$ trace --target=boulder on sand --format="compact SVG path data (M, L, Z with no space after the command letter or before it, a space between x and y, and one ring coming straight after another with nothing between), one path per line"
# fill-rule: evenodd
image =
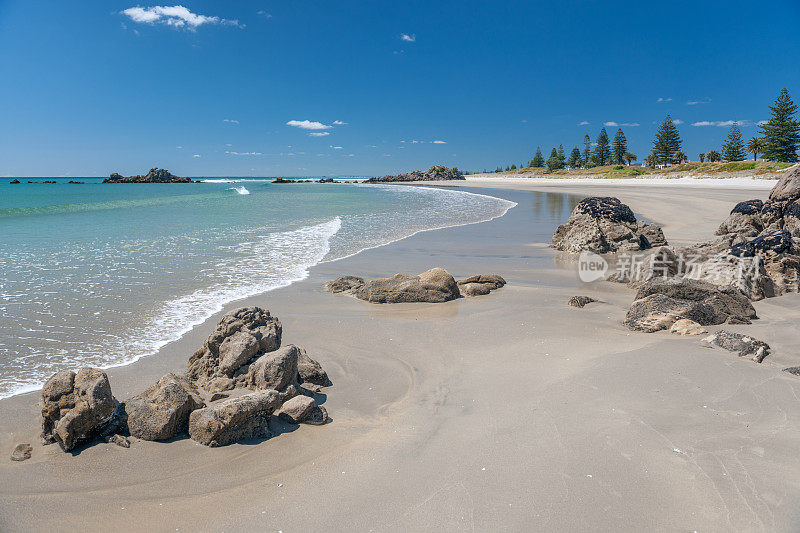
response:
M358 289L364 285L365 281L363 278L354 276L343 276L325 284L325 289L330 292L336 294L336 293L349 292Z
M708 347L718 347L736 353L741 357L746 356L751 356L754 361L761 363L765 357L769 354L770 348L768 344L764 342L743 334L721 330L708 336L701 341L702 345Z
M225 314L201 349L196 352L189 360L187 376L192 380L200 381L201 385L215 378L222 377L232 378L238 370L247 365L260 354L275 350L280 346L282 331L281 323L276 317L272 317L268 311L259 307L245 307Z
M624 324L631 330L647 332L652 332L671 328L676 321L682 318L690 319L701 325L713 325L725 323L746 324L752 319L757 318L755 310L747 297L735 288L718 287L706 282L689 279L654 278L641 286L627 314Z
M286 401L274 414L284 420L291 423L299 423L305 420L312 410L316 407L316 403L314 399L310 397L302 395L298 395Z
M586 250L599 254L611 252L644 250L656 246L668 244L659 226L645 224L637 221L631 209L617 198L611 197L588 197L577 204L566 224L561 225L555 230L551 244L555 249L567 252L576 253Z
M368 281L364 285L352 292L358 298L373 303L402 303L421 302L438 303L452 300L460 296L458 285L452 275L440 268L434 268L415 276L399 274L389 278L381 278Z
M293 345L288 345L278 350L261 355L255 362L250 365L245 381L248 387L257 390L273 389L279 391L284 390L287 386L298 383L298 363L299 349Z
M128 428L131 435L144 440L153 441L168 440L187 430L190 413L195 410L204 406L195 386L185 377L169 373L160 379L153 385L140 394L125 402L127 417Z
M19 462L24 461L30 458L32 453L32 446L28 443L20 443L15 446L9 458L13 461Z
M191 438L196 441L208 446L220 446L247 439L268 437L270 434L268 426L269 417L280 404L278 392L274 390L266 390L251 393L222 401L192 412L189 419L189 433Z
M569 306L578 308L582 308L586 305L597 301L595 299L588 296L574 296L569 299L568 304Z
M318 362L308 356L306 350L298 348L297 364L298 370L299 381L304 384L312 384L322 386L330 386L331 382L327 374Z
M492 291L502 287L506 284L505 279L498 275L494 274L484 274L480 275L471 276L457 282L461 294L465 296L475 296L488 294Z
M81 369L76 373L69 371L58 372L48 379L42 390L42 438L45 445L57 441L64 451L69 451L81 442L88 441L101 436L113 426L117 414L117 403L112 394L110 385L106 373L99 369L86 367Z
M670 329L670 332L682 335L699 335L707 332L708 331L695 321L688 319L679 319L674 323Z

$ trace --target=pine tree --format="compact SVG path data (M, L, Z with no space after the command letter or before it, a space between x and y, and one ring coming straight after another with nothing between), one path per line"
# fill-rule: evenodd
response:
M699 160L702 164L705 160L706 154L704 153L699 153Z
M670 115L667 115L657 132L653 144L653 153L657 162L666 165L674 163L674 154L681 149L681 139L677 127L673 122Z
M544 167L545 163L540 147L537 147L537 150L532 162L532 166L538 168L540 168Z
M611 154L608 135L604 127L602 128L597 138L593 158L594 163L598 166L605 165Z
M627 141L625 136L620 127L615 135L613 142L612 151L612 157L615 163L619 165L624 163L625 159L625 155L627 152Z
M588 168L590 164L591 158L591 141L590 137L587 133L584 138L584 149L582 157L583 166Z
M729 131L727 139L723 145L722 152L723 158L729 161L741 161L745 159L744 145L739 127L737 122L734 122Z
M559 157L557 149L553 148L550 156L547 160L546 163L549 170L555 170L563 168L563 165Z
M800 124L794 117L798 107L791 99L786 88L783 88L775 102L775 106L770 106L772 116L768 123L761 126L762 133L764 138L764 155L767 159L784 162L798 162L798 156L797 151L800 146Z
M566 159L563 144L559 144L557 155L561 163L562 169L566 164Z
M582 164L581 152L578 147L574 147L566 164L571 168L579 168Z

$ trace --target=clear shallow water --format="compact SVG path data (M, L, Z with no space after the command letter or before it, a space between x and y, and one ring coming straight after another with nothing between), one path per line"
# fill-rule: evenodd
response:
M154 353L233 301L284 286L305 278L310 267L324 260L334 260L429 229L472 223L500 216L515 204L501 199L452 190L400 186L325 184L271 184L269 180L212 180L199 184L101 184L99 179L81 178L85 185L72 185L59 178L57 185L0 182L0 398L38 388L54 371L88 365L106 367L129 363Z

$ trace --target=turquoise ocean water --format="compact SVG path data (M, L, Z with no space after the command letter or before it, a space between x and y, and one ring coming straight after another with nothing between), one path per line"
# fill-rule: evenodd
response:
M76 178L86 184L68 184L60 177L55 184L41 184L46 178L21 178L22 184L12 185L4 178L0 186L0 398L38 388L55 371L88 365L106 367L125 364L154 353L166 343L176 339L230 302L291 284L306 277L309 268L322 261L336 260L425 230L484 221L504 214L514 203L458 190L384 185L320 184L271 184L272 179L208 179L198 184L102 184L99 178Z

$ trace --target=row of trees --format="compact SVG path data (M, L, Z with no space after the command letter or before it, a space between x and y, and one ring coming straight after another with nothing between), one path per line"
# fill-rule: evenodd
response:
M769 106L771 113L771 119L760 126L762 136L752 138L745 145L738 123L732 125L720 152L713 150L699 154L700 161L743 161L748 153L752 153L754 161L760 152L768 160L787 162L797 162L800 145L800 124L795 117L798 107L791 99L787 90L783 87L773 106ZM627 140L620 127L611 142L606 129L602 128L595 141L593 149L589 134L584 135L583 151L574 146L567 159L563 145L552 149L549 159L545 159L539 146L533 159L526 165L522 164L519 168L531 167L555 170L565 168L589 168L595 166L618 164L629 164L638 159L636 155L628 151ZM644 161L650 167L674 164L688 159L682 148L682 140L675 121L668 114L656 132L651 153ZM516 165L510 165L505 170L517 169ZM503 172L499 166L496 172Z

